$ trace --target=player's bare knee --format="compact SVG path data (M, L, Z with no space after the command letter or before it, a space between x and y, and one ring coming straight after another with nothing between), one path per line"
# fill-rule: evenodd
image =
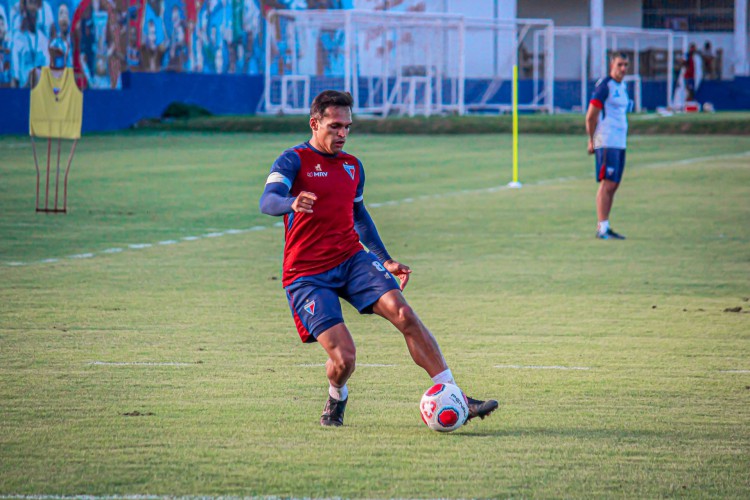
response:
M603 182L602 187L604 191L611 195L616 191L619 185L620 184L612 181L607 180Z
M414 330L414 327L418 327L419 323L419 319L414 310L406 303L401 303L396 306L392 319L393 324L406 335L408 331Z
M334 369L339 373L350 375L354 371L356 362L356 353L355 349L350 351L344 351L340 353L334 358L330 358Z

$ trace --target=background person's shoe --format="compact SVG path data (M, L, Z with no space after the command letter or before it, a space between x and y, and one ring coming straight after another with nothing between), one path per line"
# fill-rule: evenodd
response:
M625 236L615 232L610 228L606 232L602 233L598 232L596 234L596 238L601 239L613 239L622 240L626 239Z

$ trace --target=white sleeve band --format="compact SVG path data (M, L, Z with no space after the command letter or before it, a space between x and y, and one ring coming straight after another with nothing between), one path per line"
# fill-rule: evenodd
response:
M279 182L285 184L290 190L292 186L292 182L282 174L277 172L272 172L268 177L266 183L267 184Z
M354 202L359 202L363 201L363 194L362 196L356 197L354 200Z

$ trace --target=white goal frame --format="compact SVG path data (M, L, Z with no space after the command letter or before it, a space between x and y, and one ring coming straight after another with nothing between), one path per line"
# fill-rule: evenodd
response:
M631 95L633 102L633 111L637 113L642 112L642 81L640 75L635 74L633 75L627 75L622 79L626 84L631 83L633 84L633 91Z
M543 33L542 58L537 52L533 54L533 97L519 104L519 109L540 110L551 113L554 108L554 24L549 20L521 19L510 21L475 19L453 14L348 10L271 10L267 20L264 105L266 114L304 114L309 112L310 98L328 87L353 93L355 113L384 116L401 115L464 114L468 112L507 112L512 108L510 93L499 94L500 86L512 84L512 67L518 64L521 44L533 34ZM474 88L482 91L480 97L466 103L467 59L466 37L483 37L494 51L494 67L471 68ZM327 48L340 62L338 68L321 70L321 47L323 38L339 40L338 48ZM491 57L483 64L492 66ZM478 54L468 54L475 59Z
M602 28L580 27L554 27L554 38L578 38L580 42L580 109L584 114L587 110L589 98L589 82L595 81L607 74L609 66L609 54L621 51L633 51L633 57L631 63L633 74L626 76L625 81L634 83L634 102L636 111L641 111L642 82L640 53L642 49L654 45L665 48L667 53L667 61L665 103L667 107L672 108L674 80L674 61L672 56L679 45L684 54L687 50L687 36L670 30L627 28L606 26ZM535 46L539 43L535 39Z
M531 74L532 90L530 99L520 101L517 105L517 109L554 113L554 64L555 56L554 33L554 22L549 19L531 19L521 18L513 20L500 20L468 18L465 23L468 36L473 33L482 33L491 35L490 48L494 50L495 64L488 85L479 101L466 104L467 110L475 112L490 111L511 112L513 107L511 94L507 100L497 101L496 96L502 86L507 85L509 90L513 80L513 66L518 67L528 59L532 68Z

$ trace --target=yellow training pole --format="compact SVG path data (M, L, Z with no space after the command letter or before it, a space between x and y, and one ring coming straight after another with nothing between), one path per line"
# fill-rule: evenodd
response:
M512 119L513 123L512 128L513 180L508 185L508 187L515 188L520 188L521 184L518 179L518 69L517 65L513 65L512 86Z

